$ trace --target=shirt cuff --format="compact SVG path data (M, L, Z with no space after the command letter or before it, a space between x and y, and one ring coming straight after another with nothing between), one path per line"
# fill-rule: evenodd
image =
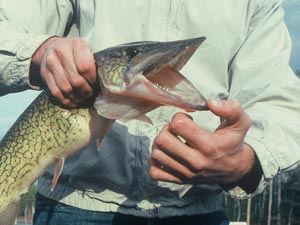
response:
M40 87L32 85L30 82L29 77L31 58L37 49L48 39L54 35L42 35L26 34L23 39L15 54L14 60L13 58L10 62L5 69L4 73L7 77L6 82L6 86L9 86L12 90L17 91L25 90L29 88L34 89L39 91Z

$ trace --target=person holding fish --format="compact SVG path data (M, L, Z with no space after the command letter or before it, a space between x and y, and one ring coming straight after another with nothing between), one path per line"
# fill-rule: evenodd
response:
M34 0L24 1L2 1L0 15L0 95L31 89L47 89L62 109L77 109L92 101L98 113L106 119L118 119L107 126L99 144L95 138L80 150L46 171L39 177L34 225L103 224L187 224L224 225L230 223L222 208L221 194L224 190L233 197L244 198L258 195L270 180L279 173L295 167L300 161L300 141L297 129L300 125L300 83L288 65L291 46L289 36L283 21L283 11L278 0L242 0L229 2L224 0L198 1L92 1L38 1ZM136 41L158 41L162 42L189 39L203 36L198 50L190 44L172 54L166 49L171 49L170 45ZM102 52L101 56L93 53L110 47L130 42L135 42L121 47L122 51ZM110 71L121 60L127 63L118 72L126 75L123 80ZM151 46L151 54L145 53L145 46ZM7 207L3 215L14 215L5 212L14 208ZM135 112L127 117L127 112ZM32 162L40 163L38 158ZM120 85L111 87L111 83ZM106 74L111 80L105 79Z

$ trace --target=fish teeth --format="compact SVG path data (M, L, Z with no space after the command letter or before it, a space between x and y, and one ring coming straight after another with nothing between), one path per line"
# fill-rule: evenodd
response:
M169 88L165 86L162 86L158 83L154 83L155 86L166 91L169 91Z

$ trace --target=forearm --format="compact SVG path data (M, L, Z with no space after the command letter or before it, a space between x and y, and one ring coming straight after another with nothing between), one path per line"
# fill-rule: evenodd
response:
M37 89L39 88L30 83L29 72L30 64L32 55L35 51L50 35L35 35L13 30L8 30L5 24L1 23L0 26L1 37L0 38L0 46L2 46L0 57L0 95L4 95L10 93L22 91L28 89Z
M72 2L67 0L61 8L57 7L56 1L22 1L12 0L1 2L0 21L0 96L10 93L17 92L31 88L38 89L38 87L31 84L29 75L31 58L34 53L45 40L54 35L63 36L68 27L71 26L71 21L73 10ZM47 26L48 20L51 20L51 26Z

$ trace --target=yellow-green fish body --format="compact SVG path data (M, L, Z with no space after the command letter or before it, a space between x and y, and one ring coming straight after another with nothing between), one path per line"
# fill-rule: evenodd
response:
M98 132L102 131L95 128L108 120L99 116L93 108L64 109L55 104L46 90L38 96L38 97L16 122L14 126L9 130L0 146L1 151L0 164L0 212L11 202L17 201L20 195L27 192L30 184L34 182L47 168L57 160L62 160L67 156L71 154L79 148L83 148L96 138Z

